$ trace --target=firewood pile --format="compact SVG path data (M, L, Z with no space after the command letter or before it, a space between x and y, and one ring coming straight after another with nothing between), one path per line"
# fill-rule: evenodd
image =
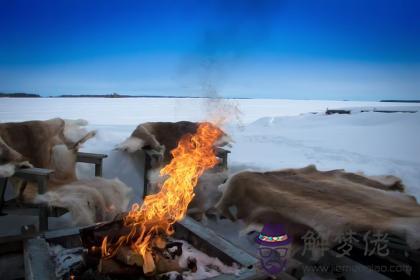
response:
M225 265L215 258L207 257L207 260L201 256L206 255L194 248L185 241L177 240L161 235L157 235L153 238L152 249L143 256L138 253L128 245L119 247L115 254L111 257L103 257L101 247L102 240L106 237L112 240L124 235L128 233L128 229L124 225L123 221L120 220L83 229L79 232L84 250L80 250L81 254L81 261L77 263L73 263L69 269L67 274L63 275L63 279L81 279L85 280L98 279L183 279L183 276L189 275L190 277L196 273L199 265L210 275L216 275L226 273L235 273L240 270L235 266L229 266ZM71 250L72 255L75 250ZM198 279L203 277L197 276ZM197 261L201 261L200 265ZM199 256L200 260L196 257Z
M122 277L138 277L142 276L154 278L156 276L162 275L158 278L166 279L162 274L170 272L176 272L180 275L180 279L182 279L181 274L186 271L197 272L197 263L196 259L192 258L189 259L187 267L183 267L179 264L178 257L182 255L182 242L168 242L162 238L160 241L156 243L151 252L147 252L146 256L143 257L127 246L121 247L118 250L114 258L101 258L94 249L87 252L91 261L94 266L97 264L97 269L99 273L110 276L119 278Z

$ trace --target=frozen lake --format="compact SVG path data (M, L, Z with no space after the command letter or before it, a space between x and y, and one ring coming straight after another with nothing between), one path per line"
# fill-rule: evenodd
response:
M420 105L405 103L366 102L344 101L252 99L216 100L188 98L21 98L1 98L0 103L0 121L4 122L54 118L59 117L69 119L86 119L89 123L89 128L98 130L97 137L87 142L83 150L110 154L110 158L106 161L105 177L119 177L129 185L139 185L138 178L133 178L136 169L130 159L114 151L114 147L128 137L139 123L150 121L174 121L187 120L194 121L207 120L223 114L229 118L225 127L235 141L230 159L231 164L234 168L274 169L305 166L311 163L322 169L334 169L343 168L349 171L362 171L372 175L389 174L400 176L408 187L408 191L420 198L420 114L398 113L390 114L369 112L346 115L326 115L322 114L328 108L353 108L378 109L383 108L419 110Z
M407 103L394 103L372 102L313 100L287 100L265 99L232 99L219 102L206 99L187 98L60 98L1 98L0 103L0 122L21 121L36 119L43 120L56 117L72 119L82 118L88 120L91 125L136 125L142 122L153 121L177 121L184 120L197 121L207 119L209 110L231 108L236 107L239 111L242 122L249 123L263 117L293 116L310 112L322 112L329 108L358 107L364 106L373 108L386 107L391 105L409 107L414 105Z
M360 113L360 108L420 110L420 105L405 103L291 100L249 99L214 101L203 99L140 98L112 99L108 98L1 98L0 103L0 121L4 122L32 120L36 119L43 120L56 117L68 119L86 119L89 123L88 128L98 130L97 136L86 143L83 151L107 153L109 157L104 161L104 176L110 178L118 177L135 190L135 201L139 201L141 196L142 174L139 173L139 163L136 159L121 152L115 151L114 147L128 137L139 123L150 121L178 121L183 120L198 121L224 115L229 117L224 129L231 135L235 142L231 150L229 164L232 170L249 169L260 169L264 170L306 166L314 163L320 170L343 169L354 172L362 171L369 175L381 175L388 174L398 176L403 180L408 192L420 199L420 113L382 113L372 112ZM354 108L352 115L326 115L322 113L328 108ZM94 173L85 165L79 163L78 170L80 177L90 176ZM29 224L32 218L20 219L22 224Z

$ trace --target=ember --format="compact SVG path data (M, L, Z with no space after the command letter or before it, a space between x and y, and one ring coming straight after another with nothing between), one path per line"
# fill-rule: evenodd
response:
M127 232L112 236L107 235L103 239L101 249L102 257L99 266L99 270L116 269L114 258L122 260L127 264L135 264L142 267L144 275L153 275L170 271L183 271L175 263L171 263L164 255L168 246L166 238L174 233L173 225L185 216L188 206L194 195L194 189L200 176L208 169L216 165L218 161L214 151L214 143L224 134L218 127L210 123L201 123L194 135L188 134L181 139L177 147L171 151L173 158L171 162L161 170L161 176L168 176L158 193L146 197L142 205L134 204L131 210L124 218L124 227Z

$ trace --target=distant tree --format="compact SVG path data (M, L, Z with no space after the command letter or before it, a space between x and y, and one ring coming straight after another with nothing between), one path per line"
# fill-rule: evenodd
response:
M7 97L24 98L37 98L41 97L41 96L37 94L21 93L0 93L0 97Z

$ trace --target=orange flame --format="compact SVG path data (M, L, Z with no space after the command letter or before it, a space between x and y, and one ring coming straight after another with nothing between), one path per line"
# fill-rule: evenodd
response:
M214 150L214 143L222 136L223 132L217 127L210 123L201 123L198 127L197 131L194 135L188 134L183 137L179 142L177 148L171 151L173 157L172 161L161 170L159 174L168 176L158 193L146 196L142 205L134 204L131 210L124 219L124 225L130 228L130 233L119 238L115 244L108 244L108 239L106 236L102 243L102 256L106 258L113 257L120 246L127 244L131 244L132 249L143 256L149 250L151 250L151 243L155 235L163 233L169 235L173 233L173 224L181 219L185 216L189 204L194 196L194 187L197 185L198 179L206 170L215 166L218 162Z

